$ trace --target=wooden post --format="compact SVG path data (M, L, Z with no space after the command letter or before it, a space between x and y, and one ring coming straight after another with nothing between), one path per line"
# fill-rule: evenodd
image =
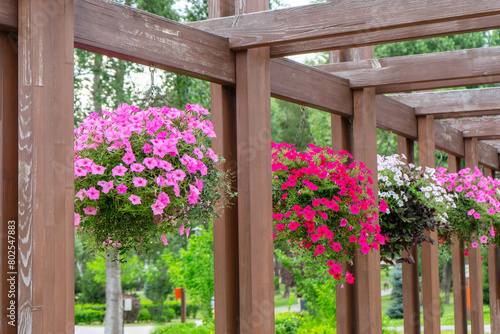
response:
M481 247L479 243L477 248L469 247L469 260L470 294L471 306L470 310L471 316L471 330L472 334L484 334L483 296L482 285ZM479 165L478 158L478 143L477 138L468 138L464 140L465 148L465 164L466 168L474 169L474 167Z
M500 332L500 285L499 287L500 279L500 248L490 245L488 248L488 267L489 289L490 311L490 332L495 333ZM485 176L494 177L494 171L486 167L485 168Z
M414 246L410 251L410 252L416 263L412 264L402 264L403 303L404 327L404 332L407 334L415 334L420 333L420 309L419 284L418 247ZM414 144L413 140L398 136L397 138L398 154L404 154L407 159L407 163L414 163ZM404 250L403 256L407 257L408 253Z
M439 286L439 274L438 251L438 246L425 242L422 246L421 257L422 255L422 288L423 302L424 332L427 334L436 334L440 333L440 309ZM434 116L418 117L419 165L423 167L435 167L435 148L434 125ZM426 236L430 237L437 242L437 232L426 231Z
M274 314L274 285L272 223L272 196L270 97L270 53L269 46L236 52L236 96L238 189L238 204L240 303L240 334L271 334L275 333ZM242 1L237 2L235 15L267 10L270 4L264 0Z
M354 286L347 284L336 286L336 304L343 307L337 307L337 334L348 334L355 332L355 325L354 316L356 313L354 295ZM345 150L353 154L354 145L353 140L353 120L333 114L332 113L331 118L332 150L339 151ZM363 48L346 49L329 52L330 63L334 63L345 62L364 59L369 59L374 57L373 47L361 47ZM342 265L349 270L347 262Z
M353 272L356 279L354 286L354 295L355 313L354 317L355 327L354 333L361 334L381 333L381 303L380 252L376 251L366 255L362 254L358 251L355 255ZM354 110L353 119L354 145L354 156L355 160L363 162L372 172L373 184L371 187L376 197L378 192L377 177L377 142L376 121L375 98L376 94L374 88L366 88L353 91Z
M459 240L454 240L452 247L452 261L454 304L454 312L455 334L467 334L467 299L466 288L465 265L465 261L463 241ZM461 168L461 160L459 157L449 154L448 157L448 173L457 173Z
M45 0L19 0L18 38L19 84L19 132L18 143L19 165L19 299L19 333L74 333L74 211L73 130L74 126L73 107L73 84L74 20L72 0L51 1Z
M181 323L185 323L186 321L186 310L187 312L186 305L187 307L186 303L185 290L183 287L181 290Z
M17 225L18 221L17 190L18 169L17 154L17 95L17 45L11 43L6 33L0 33L0 253L1 259L0 276L1 280L0 285L2 286L0 300L0 332L7 334L17 334L17 302L18 298L17 289L18 276Z
M239 326L240 320L239 273L238 226L238 204L235 199L229 207L225 208L219 219L214 219L214 302L215 334L236 334L240 332ZM232 182L233 189L237 189L237 145L233 145L237 141L236 128L236 93L233 87L223 86L216 84L211 84L211 118L217 138L213 139L212 146L216 153L224 157L225 161L221 167L231 173L233 177ZM228 1L209 0L209 17L213 18L234 15L234 2Z

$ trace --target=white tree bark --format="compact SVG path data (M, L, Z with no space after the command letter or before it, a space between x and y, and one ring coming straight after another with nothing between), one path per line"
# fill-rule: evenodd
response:
M123 305L122 298L121 275L121 269L119 259L119 254L118 250L113 248L106 252L105 266L106 274L106 305L105 328L105 334L123 334Z

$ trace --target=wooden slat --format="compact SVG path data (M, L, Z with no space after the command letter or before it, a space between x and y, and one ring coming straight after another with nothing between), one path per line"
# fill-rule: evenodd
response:
M317 109L335 113L342 116L352 117L352 94L347 80L333 76L328 73L303 65L291 60L283 59L276 59L271 62L271 92L273 97L296 103L305 105Z
M427 334L436 334L440 333L440 309L439 286L439 274L438 247L429 243L423 243L421 253L422 261L422 297L424 324L424 332ZM435 167L434 119L432 116L418 117L418 134L419 166ZM426 231L425 235L437 241L437 232Z
M415 264L410 264L402 263L403 304L404 326L404 332L407 334L419 334L421 329L420 320L420 309L419 286L419 281L418 246L414 246L410 252L415 261ZM407 158L407 163L414 163L414 140L399 136L398 137L398 154L404 154ZM404 251L403 256L408 257L408 252Z
M476 118L472 117L457 119L452 119L444 120L443 122L458 129L462 131L464 138L470 138L474 137L480 140L485 140L500 139L500 117L493 117L490 116L486 117Z
M234 83L234 55L229 51L227 39L197 30L176 22L142 11L110 1L94 0L80 0L75 2L75 47L82 49L146 65L153 65L162 69L222 84Z
M379 250L366 255L362 254L358 251L355 255L354 264L354 275L356 279L354 287L354 295L355 307L357 311L355 315L355 333L373 334L371 333L381 333L381 322L380 263L380 255ZM354 139L354 157L356 161L361 161L372 171L374 180L377 180L377 144L376 135L375 88L368 88L353 91L354 105L353 125ZM377 181L372 184L374 195L378 193Z
M19 166L19 302L18 315L19 333L72 333L74 326L74 222L73 125L73 44L73 1L53 1L48 8L45 0L19 0L19 48L18 52L19 68L19 131L18 144ZM50 13L49 18L41 20L41 13Z
M481 251L480 243L477 248L469 247L469 267L470 289L470 296L471 334L484 334L484 328L483 301L482 278ZM469 138L465 140L465 164L466 168L473 168L479 165L478 144L477 138ZM480 236L473 236L473 239L476 239Z
M422 39L464 33L500 28L500 16L496 15L494 16L482 17L463 20L422 25L417 30L413 26L388 30L383 30L351 35L313 40L280 45L275 45L271 47L271 57L281 57L299 54L332 50L349 47L399 42L415 39Z
M17 51L13 46L5 33L0 33L0 255L2 259L0 267L0 276L2 288L0 298L0 332L7 334L17 334L17 316L10 318L11 301L14 302L14 310L17 315L17 284L18 280L17 249L17 225L18 221L17 190L18 167L17 160L17 148L15 144L17 140L17 60ZM9 225L14 228L9 230ZM10 286L14 287L13 292ZM9 220L14 222L9 224Z
M475 77L482 78L486 84L489 76L500 75L500 68L498 64L500 60L500 47L485 48L462 50L396 57L386 58L370 61L356 62L352 64L329 64L315 66L318 68L345 78L349 80L351 88L392 85L398 85L422 82L463 79Z
M353 34L363 34L368 32L414 26L500 14L500 4L485 0L475 0L472 6L471 1L463 0L443 0L438 2L430 0L417 1L397 0L388 1L374 0L368 2L351 0L349 1L321 3L237 16L193 23L193 26L230 38L231 49L239 49L295 42ZM441 32L436 29L435 33Z
M479 116L496 115L500 113L500 88L483 88L481 89L472 89L432 92L427 92L407 94L398 94L390 95L391 98L415 108L416 114L420 116L429 115L433 115L436 119L443 118L454 118L474 116ZM470 122L478 122L473 120Z
M15 31L17 28L18 15L17 2L16 0L2 0L0 3L0 30L6 30Z
M393 132L401 136L412 139L417 139L417 120L414 108L410 107L391 98L383 95L377 95L376 99L377 119L377 126L382 129Z

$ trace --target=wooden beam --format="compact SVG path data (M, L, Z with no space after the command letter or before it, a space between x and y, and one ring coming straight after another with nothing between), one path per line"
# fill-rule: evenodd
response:
M454 119L444 120L443 122L458 129L462 131L464 138L476 138L479 140L487 140L500 139L500 117L486 117L476 118L468 117L470 118Z
M421 39L451 35L480 31L487 30L491 30L500 28L500 15L493 16L474 18L456 21L444 22L422 25L417 29L413 26L387 30L383 30L330 38L279 45L275 45L271 47L271 57L283 57L292 55L334 50L341 48L399 42L417 39Z
M373 334L381 332L381 319L380 268L380 254L378 250L367 254L362 254L357 250L354 261L354 275L356 279L354 287L354 306L356 310L354 319L355 325L355 333ZM377 154L375 96L375 88L368 88L360 90L353 91L354 105L353 125L354 141L354 157L356 161L361 161L373 172L372 179L377 180ZM378 194L378 189L377 182L373 182L372 189L374 194Z
M450 154L453 154L460 157L464 157L465 153L464 148L463 136L461 131L450 126L438 120L434 121L435 135L435 142L436 148Z
M17 288L19 279L18 272L18 235L17 231L18 217L17 191L18 177L18 156L16 144L18 135L17 107L18 103L17 96L18 83L17 74L17 51L10 42L6 33L0 33L0 156L0 255L2 259L0 267L0 275L2 290L0 297L0 332L7 334L17 334L17 313L18 297ZM14 312L11 314L12 308Z
M410 252L415 262L414 264L410 264L402 263L403 304L404 328L404 332L407 334L419 334L421 329L420 320L420 309L419 286L419 281L418 246L413 246ZM397 137L398 148L398 154L406 155L407 163L415 163L414 154L414 140L399 136ZM410 254L404 250L403 256L406 257Z
M498 150L495 149L489 145L479 141L478 145L478 149L479 163L485 166L494 170L498 170L500 169L498 156Z
M347 80L313 68L288 59L275 59L271 61L271 94L273 97L329 112L346 117L352 117L352 94Z
M17 30L18 13L17 2L16 0L2 0L0 3L0 30L4 30L13 31Z
M19 280L18 285L19 293L18 324L20 333L68 333L74 330L74 164L73 143L74 139L73 94L73 60L74 54L73 25L73 0L52 1L49 7L46 0L19 0L19 47L18 51L19 105L18 109L19 131L18 143L19 173ZM47 12L51 14L44 19L43 14Z
M477 0L472 4L470 0L443 0L438 2L430 0L425 0L416 2L405 0L393 0L389 2L381 0L363 1L327 2L270 11L197 22L190 24L198 28L230 38L231 49L240 49L289 43L338 36L357 34L364 34L369 32L430 24L435 23L495 15L500 13L500 4L485 0Z
M465 261L463 241L454 239L452 246L452 270L453 282L454 304L454 315L455 333L460 334L467 334L467 302L465 268ZM448 154L448 173L457 173L461 168L461 159L454 155Z
M498 63L500 59L500 47L483 48L452 51L406 56L386 58L369 61L353 62L355 63L317 65L316 67L349 80L351 88L354 88L410 84L423 82L464 79L476 77L484 79L483 83L488 83L488 77L495 75L500 75L500 67Z
M469 247L469 258L470 298L471 332L477 334L484 334L483 296L482 281L481 248L480 242L477 247ZM478 144L477 138L469 138L465 140L465 167L473 169L475 167L479 165ZM474 235L473 240L478 238L480 236Z
M495 115L500 114L500 88L483 88L479 89L472 89L432 92L426 92L407 94L394 94L389 97L415 108L415 112L417 116L432 115L437 119L444 118L452 118Z
M412 139L417 139L417 120L414 108L413 108L388 97L383 95L376 95L377 127L389 131L401 136Z
M422 245L421 258L422 256L422 297L424 324L424 332L427 334L436 334L440 333L440 309L439 286L439 275L438 246L427 242ZM423 167L435 167L435 137L434 120L433 116L418 117L418 121L419 165ZM426 231L425 235L437 241L437 231Z
M110 1L94 0L80 0L75 2L75 47L94 52L146 65L153 65L162 69L222 84L234 84L234 56L229 50L228 40L149 13Z

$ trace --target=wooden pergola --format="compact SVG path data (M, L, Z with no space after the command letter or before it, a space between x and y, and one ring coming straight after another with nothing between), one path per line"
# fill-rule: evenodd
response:
M238 201L214 225L216 333L274 334L274 300L271 189L270 96L316 108L332 114L332 146L336 149L347 149L376 173L376 127L398 134L398 151L413 158L414 142L418 142L419 164L434 167L436 148L449 154L449 170L458 171L463 158L467 167L482 165L487 176L499 171L500 121L489 116L500 112L500 88L431 92L435 88L495 83L500 81L500 46L375 60L372 45L500 28L500 0L344 0L269 11L266 0L209 1L210 18L206 21L182 24L106 0L0 0L0 167L1 327L1 333L74 333L73 134L73 57L74 47L211 81L212 117L218 136L213 148L227 159L226 166L237 172ZM356 254L354 271L357 283L337 291L338 333L381 334L380 254L366 255ZM439 283L437 246L422 246L422 286L425 334L440 333ZM405 333L420 333L418 266L403 266ZM464 257L459 245L453 246L455 333L467 333ZM481 252L474 248L469 255L472 333L483 333ZM500 333L500 258L495 248L489 248L489 274L492 333ZM333 51L330 64L310 67L280 57L323 50ZM16 261L12 268L8 262L9 221L15 221ZM9 304L15 300L17 326L9 326ZM15 298L9 297L11 276L15 278ZM427 92L388 95L419 90Z

